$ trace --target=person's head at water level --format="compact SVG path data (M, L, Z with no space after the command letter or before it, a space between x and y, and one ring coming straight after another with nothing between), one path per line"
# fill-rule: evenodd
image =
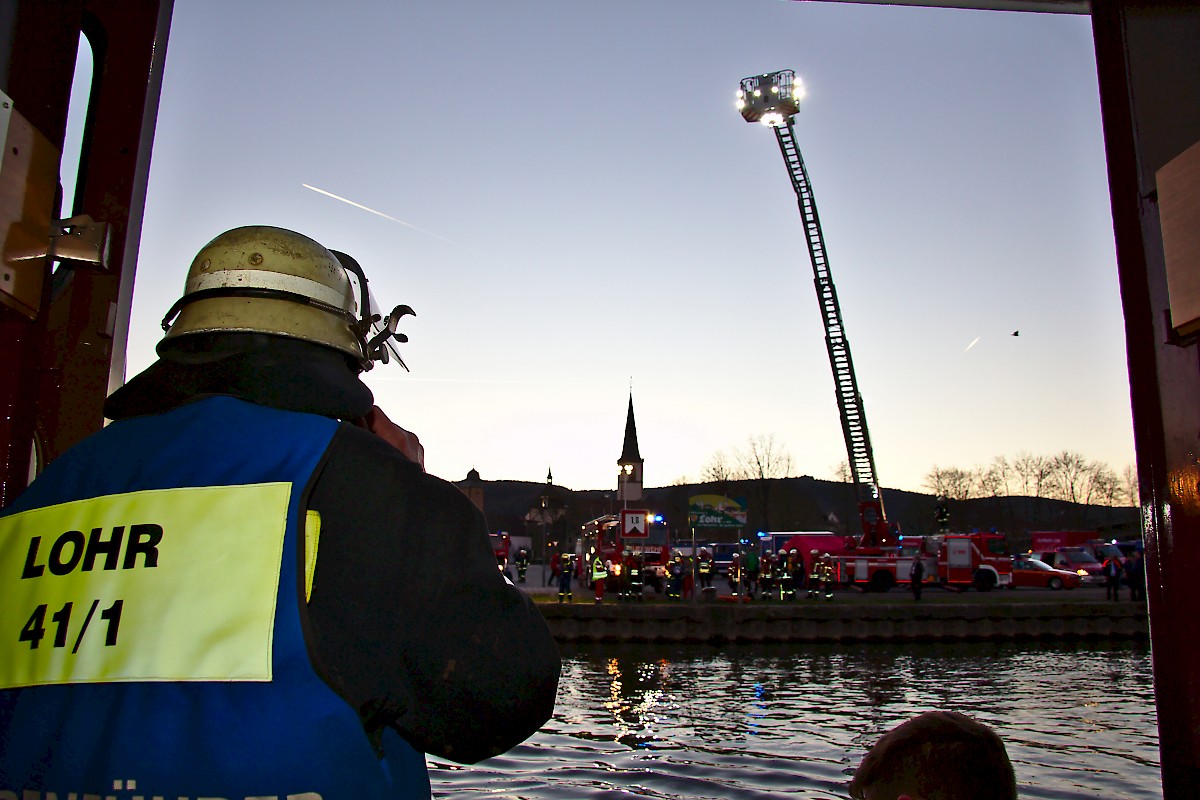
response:
M967 716L954 712L933 711L922 714L901 724L881 737L865 756L849 785L850 796L856 800L1015 800L1017 793L1015 776L1003 742L989 727Z

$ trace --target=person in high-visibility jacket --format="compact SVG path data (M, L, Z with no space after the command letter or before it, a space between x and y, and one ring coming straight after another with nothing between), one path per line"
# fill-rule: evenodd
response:
M290 230L254 226L226 232L205 246L193 261L183 297L165 318L159 360L108 398L104 414L114 422L57 457L0 516L0 566L6 579L0 649L0 797L276 797L385 800L430 797L424 752L465 763L509 750L539 728L552 712L561 662L546 624L528 598L497 571L484 517L455 486L423 472L421 443L382 414L358 374L387 353L387 332L373 336L365 276L356 262ZM399 306L384 329L394 334Z
M591 573L591 577L594 587L594 595L596 603L601 603L604 597L605 587L609 572L609 569L599 553L596 553L592 562Z

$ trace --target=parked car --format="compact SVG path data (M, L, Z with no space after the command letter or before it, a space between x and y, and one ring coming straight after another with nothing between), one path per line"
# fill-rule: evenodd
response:
M1090 585L1103 586L1105 582L1102 565L1088 547L1076 546L1074 547L1059 547L1055 551L1042 553L1035 552L1030 555L1051 566L1076 573L1081 577L1083 585Z
M1074 572L1053 567L1035 558L1025 557L1015 557L1013 563L1012 582L1009 588L1025 587L1048 588L1054 590L1075 588L1082 584L1083 577Z

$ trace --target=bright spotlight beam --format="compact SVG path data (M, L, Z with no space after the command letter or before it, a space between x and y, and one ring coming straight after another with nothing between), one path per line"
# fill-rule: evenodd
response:
M320 188L302 182L303 187L367 212L402 225L416 231L472 252L482 255L471 248L380 211L371 208Z

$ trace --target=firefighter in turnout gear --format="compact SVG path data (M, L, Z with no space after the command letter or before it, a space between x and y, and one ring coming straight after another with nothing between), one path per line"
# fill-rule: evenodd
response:
M774 589L776 580L775 576L776 568L774 556L767 552L760 561L760 568L759 583L761 590L763 600L770 600Z
M796 587L793 567L794 559L790 558L787 550L780 550L777 557L777 576L776 580L780 600L794 600Z
M789 577L789 586L787 600L794 601L798 588L803 587L805 583L805 567L803 559L796 548L792 548L788 553L787 564L787 569Z
M569 552L565 552L561 555L560 564L560 568L558 578L558 602L561 603L565 602L569 603L573 602L572 585L572 574L574 570L574 554Z
M713 579L714 567L714 562L712 557L706 548L702 548L699 553L699 558L697 567L700 584L702 590L711 588Z
M31 621L0 642L0 797L99 796L118 793L115 783L146 797L430 798L425 752L467 764L503 753L537 730L552 713L561 659L537 608L498 572L484 516L454 485L424 472L420 441L385 417L359 374L398 357L388 340L406 341L395 327L412 310L398 305L385 319L371 308L365 274L357 262L291 230L254 225L222 233L201 249L188 270L184 293L164 318L157 361L107 398L103 414L114 422L55 458L0 516L0 564L26 578L6 585L4 604ZM74 646L42 631L48 605L62 635L71 629Z
M820 593L820 585L822 577L821 563L818 550L814 549L810 551L810 561L807 588L807 599L814 599L818 597Z
M939 495L936 500L935 517L935 523L940 534L944 535L949 532L950 520L950 514L946 498Z
M627 595L630 599L642 600L644 583L643 570L643 556L639 553L628 553L625 564Z
M832 556L828 553L822 555L820 562L820 588L826 600L832 600L833 596L833 586L835 575L835 567Z
M518 575L518 583L525 583L527 570L529 565L529 555L525 548L521 548L518 552L516 559L516 563Z
M666 594L668 599L680 600L683 586L685 566L681 552L676 551L672 560L668 567L667 586Z

